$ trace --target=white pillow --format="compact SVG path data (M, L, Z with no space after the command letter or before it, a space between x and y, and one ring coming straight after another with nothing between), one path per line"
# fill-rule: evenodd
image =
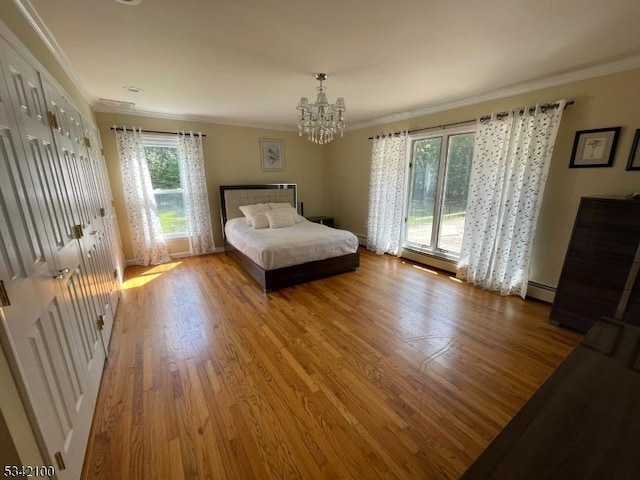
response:
M284 203L268 203L269 206L271 210L275 210L289 208L293 208L290 203L286 202L282 202Z
M270 223L266 215L267 212L257 212L259 213L250 214L246 217L251 227L255 229L270 228Z
M288 209L278 209L265 212L269 224L269 228L275 229L294 225L295 221L291 213Z
M294 223L298 223L302 222L303 218L299 214L298 216L297 210L288 203L270 203L268 204L273 212L275 210L281 211L279 210L285 210L290 212L294 221Z
M303 217L302 217L297 213L296 209L292 207L288 207L287 209L283 208L279 210L281 210L290 212L291 215L295 224L300 223L303 221Z
M243 214L246 218L248 226L252 224L251 223L249 216L253 214L264 212L270 210L269 204L261 203L259 204L247 205L239 206L239 208Z

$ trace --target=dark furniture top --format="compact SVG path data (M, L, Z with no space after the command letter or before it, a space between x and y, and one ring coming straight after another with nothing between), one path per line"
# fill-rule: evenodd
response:
M640 474L640 328L614 320L602 319L595 324L581 342L470 467L461 478L467 480L485 479L502 480L638 480Z
M585 332L602 316L612 317L628 322L640 324L640 282L637 277L640 260L640 201L622 198L584 197L581 201L550 316L550 322Z
M311 216L307 217L304 217L308 220L312 222L322 224L333 228L334 226L334 219L333 217L323 216Z

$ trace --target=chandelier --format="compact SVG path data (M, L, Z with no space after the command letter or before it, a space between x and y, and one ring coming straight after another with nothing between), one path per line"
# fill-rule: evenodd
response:
M315 103L309 103L307 97L301 97L300 101L296 109L301 111L298 126L299 135L301 136L306 133L310 141L321 144L328 143L333 140L335 132L339 132L342 137L345 125L343 114L346 110L344 99L341 97L337 99L335 104L329 104L326 97L325 88L322 83L327 78L327 74L323 73L319 73L314 76L320 83Z

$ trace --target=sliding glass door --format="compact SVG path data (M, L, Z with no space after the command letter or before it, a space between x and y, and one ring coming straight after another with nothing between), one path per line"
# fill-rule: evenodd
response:
M404 242L404 247L448 258L457 258L460 252L464 230L466 208L474 139L474 126L441 131L434 133L413 137L411 143L410 180L410 190Z

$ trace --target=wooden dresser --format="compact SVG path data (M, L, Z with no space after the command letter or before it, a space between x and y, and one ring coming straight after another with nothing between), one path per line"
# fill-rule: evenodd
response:
M585 332L597 321L604 316L640 325L640 280L638 274L640 263L640 200L631 200L623 198L583 197L581 201L550 316L550 322Z

